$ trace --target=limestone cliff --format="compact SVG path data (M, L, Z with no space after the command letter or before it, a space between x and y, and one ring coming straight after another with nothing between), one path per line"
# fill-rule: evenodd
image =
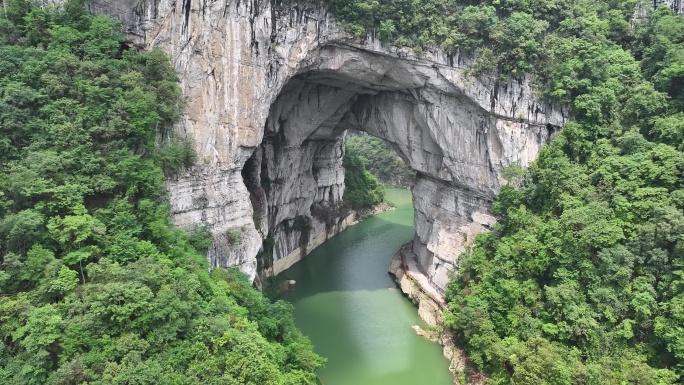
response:
M411 247L435 288L443 289L460 253L477 232L485 230L495 221L489 213L491 203L502 183L500 171L515 161L526 166L568 118L568 113L535 99L527 79L502 85L493 79L468 76L469 58L437 51L417 54L409 50L382 46L372 35L360 41L344 34L323 4L254 0L93 0L91 8L123 19L130 43L143 48L159 47L170 54L179 74L188 107L176 131L195 140L199 157L198 164L167 182L175 221L179 226L209 225L215 238L208 256L212 266L237 265L255 278L258 267L277 273L313 245L341 228L348 219L340 205L344 184L342 136L347 128L359 129L389 141L410 166L418 172L413 190L416 236Z

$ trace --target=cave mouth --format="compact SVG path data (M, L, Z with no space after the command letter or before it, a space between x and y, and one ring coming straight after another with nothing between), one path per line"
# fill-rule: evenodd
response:
M344 210L344 136L357 129L385 141L416 174L412 187L413 227L416 233L409 251L435 287L444 293L451 273L459 267L458 258L471 244L476 234L490 229L496 219L491 215L492 203L503 182L502 170L515 162L526 168L567 117L566 112L533 98L529 81L501 84L492 96L492 79L473 78L468 72L468 62L448 62L437 56L416 57L402 52L383 53L338 42L307 51L294 48L297 60L283 62L268 72L266 88L259 87L250 108L238 111L231 107L237 124L226 137L230 146L238 146L238 157L216 170L229 183L220 186L207 174L208 190L235 190L237 194L225 193L225 203L212 209L212 221L240 217L221 228L236 227L249 234L238 247L223 240L220 232L211 255L242 264L267 275L277 275L348 224L350 213ZM244 136L239 131L242 124L249 124ZM245 165L241 173L232 166Z
M496 219L491 215L491 205L502 183L501 174L503 169L515 161L524 166L533 160L555 130L546 124L562 121L563 117L548 106L525 96L528 91L525 84L500 85L495 96L490 92L492 84L472 78L459 66L396 55L386 55L340 44L322 47L307 60L299 73L286 81L272 100L265 120L263 140L256 151L261 166L248 166L260 172L260 186L266 198L262 211L267 224L259 228L265 240L263 249L272 262L262 264L267 275L277 275L350 223L349 213L344 210L345 175L344 164L344 139L347 132L361 131L385 141L415 174L412 189L414 239L406 251L435 288L444 293L452 273L458 267L458 256L466 251L477 233L491 229Z
M377 174L381 183L410 188L415 178L415 170L410 165L417 159L423 164L439 163L439 155L428 160L421 151L411 151L411 143L415 141L413 110L417 104L414 94L387 76L376 77L358 70L316 70L301 73L288 81L270 107L262 142L245 164L242 171L243 180L249 192L255 215L255 226L262 235L264 243L257 259L259 270L268 275L276 275L304 256L310 250L355 221L352 205L345 203L345 140L352 143L354 156L360 158L371 174ZM405 128L397 130L393 127L398 123L390 117L396 117ZM427 138L417 137L420 142Z
M525 105L510 103L511 111L491 107L487 86L468 79L462 68L384 55L347 46L325 46L310 58L298 74L288 79L271 102L265 122L263 139L254 155L255 163L248 162L250 169L259 171L259 178L251 178L267 199L262 211L267 225L260 228L264 240L263 253L270 259L262 264L266 275L277 275L351 222L344 204L345 180L344 158L346 133L363 132L387 142L416 176L411 185L415 236L408 251L433 284L442 292L446 290L450 274L456 267L458 257L479 232L489 229L494 222L489 210L500 185L501 170L512 162L529 163L549 136L542 106L532 103ZM520 95L521 90L502 86L498 95ZM527 118L507 118L513 110L521 110Z

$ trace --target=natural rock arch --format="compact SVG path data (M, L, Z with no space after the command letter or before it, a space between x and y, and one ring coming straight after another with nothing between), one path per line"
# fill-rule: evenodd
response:
M144 49L158 47L169 53L178 69L187 107L176 131L196 141L199 163L168 181L170 201L175 223L186 228L202 224L211 227L215 242L207 254L212 266L236 265L255 278L259 249L272 249L276 261L298 250L303 243L302 230L310 240L323 239L330 221L322 220L342 197L341 134L345 128L359 128L389 141L418 173L414 193L416 238L412 247L436 287L445 288L446 272L473 234L490 226L489 206L499 188L501 170L514 161L526 166L568 117L566 112L535 99L526 79L501 85L496 79L468 77L468 59L436 50L418 54L409 50L384 47L370 35L362 42L343 33L322 3L251 0L124 0L117 2L92 0L91 9L123 19L130 43Z
M444 290L448 281L447 271L453 270L457 257L477 233L488 229L495 221L489 214L491 203L500 186L501 170L515 161L525 165L535 158L541 146L550 140L560 122L549 123L548 106L523 97L529 90L517 83L500 86L495 103L510 107L503 115L493 112L467 93L478 88L464 83L478 80L463 75L463 69L425 61L400 58L349 45L331 44L314 51L306 61L308 65L286 83L271 106L265 126L264 140L252 159L260 163L261 179L269 181L265 204L254 208L268 218L268 233L272 240L273 273L282 271L307 251L301 248L311 239L315 245L340 229L330 226L331 215L337 225L346 219L338 209L342 199L344 175L342 167L342 134L349 128L366 131L391 143L398 153L418 173L414 187L415 227L417 232L412 248L421 267L437 288ZM308 224L305 240L293 224L303 220ZM320 211L327 213L327 218L319 216Z

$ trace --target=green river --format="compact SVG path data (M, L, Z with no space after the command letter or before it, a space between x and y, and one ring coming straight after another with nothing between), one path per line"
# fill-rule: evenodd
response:
M416 307L398 291L387 270L394 253L413 237L413 211L410 191L398 189L387 189L387 199L397 205L397 210L370 217L351 227L329 240L281 275L285 278L297 280L292 290L283 297L294 304L296 325L311 339L317 353L328 359L326 366L319 374L324 385L452 385L447 361L442 355L440 346L416 335L411 325L425 326L418 316Z

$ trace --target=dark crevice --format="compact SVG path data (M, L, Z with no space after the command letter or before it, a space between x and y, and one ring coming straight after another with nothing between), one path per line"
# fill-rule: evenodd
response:
M493 90L490 97L490 107L492 111L495 109L497 98L498 100L498 95L500 84L498 78L495 82Z
M261 172L262 167L261 163L262 157L260 147L253 152L251 157L246 161L241 172L243 181L250 195L250 199L253 209L253 219L257 230L262 229L262 223L265 219L266 209L266 193L262 187Z
M253 0L250 4L250 14L249 18L251 38L250 46L258 58L259 54L258 49L259 49L257 40L256 35L255 21L259 14L259 5L257 4L257 0Z
M183 33L187 32L187 30L189 26L189 20L191 9L191 0L184 0L183 7L184 16Z
M131 45L130 45L125 42L121 42L119 45L119 46L116 57L119 59L121 59L123 55L123 53L131 49L132 48Z
M546 126L547 132L547 143L551 144L551 141L555 138L556 134L560 131L561 127L555 126L549 123L548 122Z
M277 4L276 0L271 0L271 27L270 40L271 44L275 44L277 36L276 19L276 4Z

